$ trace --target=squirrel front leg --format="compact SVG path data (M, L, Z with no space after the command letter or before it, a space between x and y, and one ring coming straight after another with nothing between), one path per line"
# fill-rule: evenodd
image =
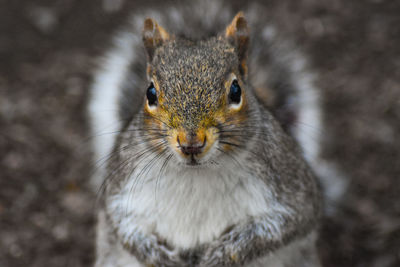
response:
M163 242L155 235L146 235L139 233L135 233L129 237L129 241L122 244L124 248L147 266L150 267L172 267L189 266L187 260L181 257L181 251Z
M307 220L303 222L292 217L278 215L273 217L268 216L262 218L254 219L246 223L236 226L222 236L207 247L201 259L199 266L247 266L252 260L262 256L266 256L270 253L282 248L294 240L307 235L315 226L314 220Z
M145 234L138 229L131 231L121 231L122 227L116 227L113 222L110 215L102 213L100 217L100 223L103 223L104 227L107 228L110 235L115 237L115 242L119 242L125 251L129 253L147 267L153 266L162 267L173 267L188 266L186 261L181 256L181 251L167 243L155 234ZM106 242L106 239L101 241Z

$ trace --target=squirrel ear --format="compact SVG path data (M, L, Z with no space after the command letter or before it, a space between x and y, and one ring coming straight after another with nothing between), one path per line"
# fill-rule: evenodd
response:
M245 18L243 12L239 12L234 18L229 26L225 29L225 36L237 49L239 59L240 63L239 69L243 76L247 74L247 65L246 63L248 46L249 42L249 29Z
M158 25L156 21L150 18L146 18L148 19L145 19L144 24L142 36L144 45L150 62L153 58L155 50L160 46L166 41L170 39L170 35L168 33L165 29Z

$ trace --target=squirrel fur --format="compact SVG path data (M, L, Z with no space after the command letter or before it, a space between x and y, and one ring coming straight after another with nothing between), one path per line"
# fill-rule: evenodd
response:
M96 266L320 266L315 246L319 219L322 211L320 187L314 173L321 174L329 170L319 158L319 130L321 125L317 93L312 84L312 75L307 72L304 59L286 42L275 35L274 29L262 19L258 6L250 7L245 13L239 12L236 16L220 1L200 1L195 4L167 8L134 14L131 25L117 37L115 46L109 53L96 74L89 110L94 138L95 158L100 166L96 170L93 180L102 193L98 216ZM297 131L299 121L310 124L312 130Z

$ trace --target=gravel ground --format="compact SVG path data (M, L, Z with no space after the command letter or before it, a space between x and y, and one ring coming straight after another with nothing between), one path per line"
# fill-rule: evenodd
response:
M90 193L87 182L91 172L87 118L85 112L93 62L107 46L113 31L121 25L128 15L142 1L106 0L99 1L57 0L2 0L0 7L0 266L90 266L93 260L94 216L94 194ZM319 76L318 82L322 90L327 128L323 130L326 138L325 156L337 163L349 178L350 187L336 216L324 219L319 247L324 266L388 267L400 266L400 182L400 38L400 2L385 0L356 1L338 0L312 0L282 1L265 1L268 7L268 16L306 52Z

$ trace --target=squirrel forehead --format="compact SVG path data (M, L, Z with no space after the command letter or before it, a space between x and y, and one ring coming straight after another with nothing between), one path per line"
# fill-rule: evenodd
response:
M233 47L226 41L216 38L203 41L173 40L158 49L152 65L154 71L161 85L168 85L168 89L172 89L176 83L183 89L187 90L194 89L199 89L196 87L214 87L223 80L226 79L227 75L235 69L233 68L238 66L238 60Z

